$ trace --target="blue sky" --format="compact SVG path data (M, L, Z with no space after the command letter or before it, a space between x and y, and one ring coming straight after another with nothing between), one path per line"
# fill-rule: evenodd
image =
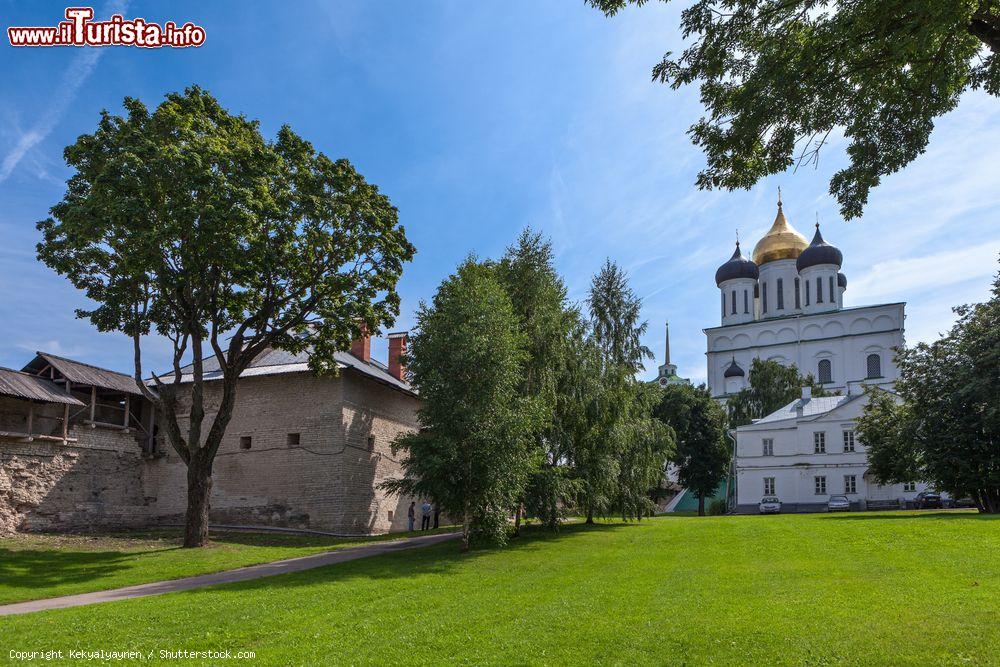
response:
M907 342L932 339L953 321L951 305L985 299L1000 247L1000 101L974 93L938 124L927 153L875 191L862 221L843 222L827 192L828 178L844 161L842 140L835 138L817 167L773 177L746 192L699 192L692 183L704 160L685 133L700 114L696 89L677 91L650 82L649 70L665 51L680 47L677 12L685 3L652 3L609 20L577 0L445 2L160 3L120 0L95 6L100 17L113 8L160 23L192 21L206 27L207 43L199 49L19 49L0 45L0 305L0 366L21 367L38 348L129 372L130 344L121 336L99 333L72 313L84 301L70 284L34 260L35 224L61 196L69 173L61 158L63 147L95 127L100 109L119 110L123 96L135 96L154 107L164 94L197 82L217 96L228 109L259 119L269 137L286 122L330 156L348 158L393 200L418 254L401 281L402 311L396 328L410 328L416 306L470 252L494 258L528 225L550 236L573 299L583 299L591 275L608 256L627 268L651 326L645 341L658 355L645 374L651 378L663 357L663 321L671 322L671 350L681 375L704 381L704 327L718 325L718 299L713 272L731 253L736 229L749 249L773 220L778 185L791 223L808 236L818 213L826 238L844 251L848 305L907 301ZM3 25L55 25L67 5L47 2L0 2ZM166 347L151 341L146 367L165 368Z

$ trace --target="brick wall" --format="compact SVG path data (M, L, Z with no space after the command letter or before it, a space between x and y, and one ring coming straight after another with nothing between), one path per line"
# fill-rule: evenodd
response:
M308 528L348 534L382 533L406 528L406 509L411 499L390 497L376 487L382 480L401 473L390 443L399 433L417 429L417 399L346 370L337 378L317 378L305 373L243 378L240 383L236 407L214 465L211 521L217 523ZM151 513L157 522L181 522L186 502L186 470L180 458L161 437L158 447L167 456L145 463L144 494L152 499ZM219 385L208 384L206 394L206 423L214 417Z

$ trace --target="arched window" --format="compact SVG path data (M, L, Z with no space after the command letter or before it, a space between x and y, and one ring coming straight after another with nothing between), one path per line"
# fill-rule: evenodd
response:
M832 382L832 362L828 359L823 359L818 362L818 380L821 384L830 383Z
M777 310L784 310L783 283L783 279L778 278L776 283Z
M744 305L743 303L744 309L743 313L749 313L749 303L748 290L745 289L743 293L744 299Z
M881 359L879 354L873 354L868 354L866 360L867 378L872 379L882 377L881 364Z
M821 278L818 277L816 280L816 303L823 303L823 296L822 283Z
M762 313L767 313L767 284L762 281L761 286Z
M731 295L731 313L736 315L737 311L736 290L732 290Z
M809 292L810 284L808 278L805 282L805 291L804 289L805 297L805 305L808 306L810 305L810 290Z
M829 280L829 297L830 303L836 303L835 290L835 284L834 277L830 275Z
M794 288L795 294L794 301L796 310L801 308L800 299L800 280L797 276L794 280Z

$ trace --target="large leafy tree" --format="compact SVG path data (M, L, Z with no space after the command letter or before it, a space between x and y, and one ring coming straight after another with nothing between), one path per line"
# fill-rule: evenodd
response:
M876 391L859 422L859 434L867 446L873 475L885 484L922 479L958 497L973 497L982 512L1000 513L1000 276L999 272L993 285L991 298L983 303L955 308L959 318L948 334L931 344L921 344L897 353L900 375L894 386L902 402L899 406Z
M333 352L347 347L363 325L372 331L392 323L400 305L395 289L404 264L414 253L391 203L346 160L331 160L285 126L273 141L263 138L257 122L228 112L208 93L196 87L172 94L153 112L137 99L124 99L125 116L103 113L95 133L83 135L64 151L67 163L75 170L62 201L51 208L52 217L37 224L44 238L37 248L39 259L66 277L92 300L93 306L77 311L102 331L120 331L133 338L135 382L161 415L159 421L168 441L187 467L188 498L184 546L202 546L207 540L213 463L231 417L238 392L237 378L256 356L269 347L295 351L311 350L310 365L318 372L334 370ZM168 338L173 346L173 372L155 378L155 389L143 382L142 346L151 332ZM211 354L222 372L219 381L206 383L203 358ZM193 360L189 371L181 373L186 358Z
M725 431L726 413L704 386L679 385L663 387L659 403L653 410L653 415L672 429L676 439L676 450L671 460L677 467L679 483L697 497L699 515L705 515L705 498L712 496L725 477L729 468L731 453L727 444Z
M818 159L821 148L833 132L844 132L850 164L835 174L829 186L846 219L860 216L872 188L885 176L897 172L925 150L936 119L955 108L964 91L979 88L994 96L1000 95L1000 2L993 0L700 0L690 3L682 14L681 29L692 42L678 58L669 52L653 69L653 79L677 87L699 82L706 115L689 129L691 137L707 156L707 167L697 176L699 188L748 188L764 177ZM648 0L586 0L610 16L630 4L642 5Z
M578 311L568 304L565 284L555 269L551 243L538 234L526 228L508 249L496 268L498 278L508 293L523 336L526 356L518 388L519 396L535 400L541 413L547 417L538 423L532 438L538 465L527 491L544 496L547 500L533 499L530 504L535 507L542 505L551 506L552 493L557 493L562 478L558 471L559 459L551 435L556 405L558 377L564 365L569 331L579 317ZM523 501L517 504L514 533L519 533Z
M641 320L641 299L629 286L627 273L608 259L593 279L587 299L593 342L601 352L599 409L594 427L596 437L589 441L594 449L588 452L587 481L587 521L592 523L595 510L604 511L616 506L625 518L640 518L649 508L649 490L659 483L672 447L670 434L649 418L650 405L634 375L643 369L643 361L653 358L651 351L640 342L648 324ZM604 496L610 481L612 493Z
M813 397L826 396L827 392L815 380L811 374L802 376L795 365L785 366L776 361L755 358L751 365L747 386L728 399L727 406L729 412L730 426L734 428L749 423L753 420L761 418L800 397L802 387L810 387Z
M462 550L468 550L474 534L502 543L506 537L508 515L521 500L535 463L532 437L541 418L537 400L520 395L519 389L526 360L524 335L510 299L493 266L468 259L440 286L430 304L420 304L407 367L422 399L419 414L422 431L402 436L393 446L406 451L403 461L404 477L383 483L388 490L433 498L446 513L462 520Z

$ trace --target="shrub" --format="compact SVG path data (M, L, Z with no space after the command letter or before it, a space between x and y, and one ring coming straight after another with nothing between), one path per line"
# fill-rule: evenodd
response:
M707 511L708 515L724 515L727 511L727 503L725 499L720 498L718 499L713 499L710 504Z

